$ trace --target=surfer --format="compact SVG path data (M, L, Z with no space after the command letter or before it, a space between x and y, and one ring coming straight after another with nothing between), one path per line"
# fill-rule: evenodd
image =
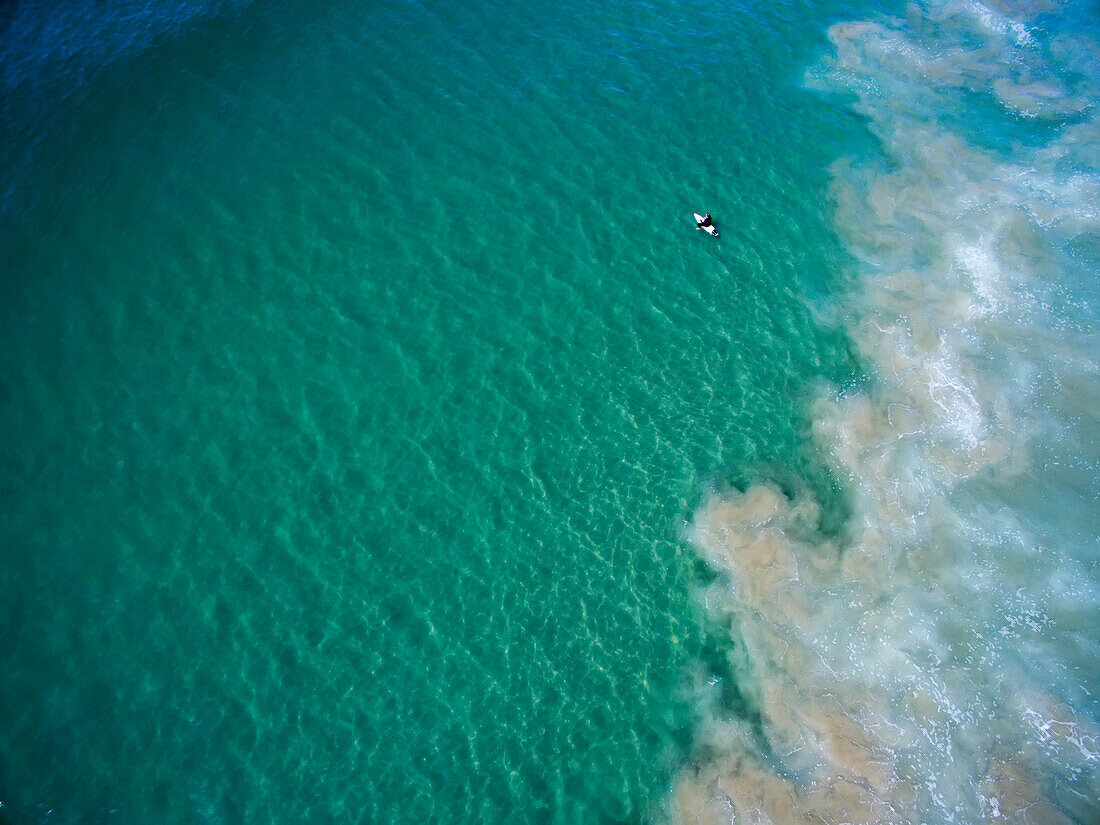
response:
M701 221L697 221L698 228L704 228L712 226L712 221L710 213L706 213L704 217Z

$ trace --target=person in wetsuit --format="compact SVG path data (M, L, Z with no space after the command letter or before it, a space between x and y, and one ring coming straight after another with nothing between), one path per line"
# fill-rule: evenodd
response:
M709 227L713 225L710 213L706 213L702 221L697 222L698 227L703 228Z

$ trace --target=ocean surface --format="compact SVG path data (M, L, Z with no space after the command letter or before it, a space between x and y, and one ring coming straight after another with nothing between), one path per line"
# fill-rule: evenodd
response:
M816 823L1090 825L1100 818L1100 10L1093 1L833 2L302 0L13 0L0 8L0 823L163 823ZM718 240L695 230L692 211L713 213Z

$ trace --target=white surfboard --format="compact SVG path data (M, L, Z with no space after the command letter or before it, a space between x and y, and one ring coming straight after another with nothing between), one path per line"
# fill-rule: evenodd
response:
M712 225L704 227L698 227L703 229L713 236L718 237L719 233L717 227L712 224ZM705 219L705 216L698 213L693 213L697 225Z

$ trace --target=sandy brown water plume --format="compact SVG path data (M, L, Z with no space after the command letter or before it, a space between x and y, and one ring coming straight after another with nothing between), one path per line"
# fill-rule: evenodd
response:
M675 781L669 803L675 820L687 823L1066 823L1090 821L1099 811L1096 770L1100 741L1087 669L1097 643L1086 631L1098 600L1087 547L1073 538L1088 533L1089 514L1076 497L1096 456L1073 396L1093 397L1097 381L1090 324L1059 289L1070 278L1065 250L1076 239L1100 231L1096 202L1100 186L1087 149L1099 134L1088 100L1096 95L1095 72L1057 74L1033 36L1033 23L978 4L950 2L909 9L909 20L836 24L829 32L834 54L809 76L812 86L849 93L882 145L883 158L839 161L834 170L835 221L856 262L851 290L837 311L872 378L856 392L822 387L810 407L813 438L848 491L852 513L841 534L823 531L820 505L810 493L788 495L771 483L711 495L693 516L687 538L719 577L700 594L700 602L731 636L730 663L752 712L732 714L716 699L723 676L699 674L696 756ZM982 148L947 116L961 95L987 88L1008 117L1062 124L1038 147ZM1034 498L1059 499L1077 526L1062 539L1037 526ZM1090 42L1059 39L1057 54L1074 66L1096 68Z

